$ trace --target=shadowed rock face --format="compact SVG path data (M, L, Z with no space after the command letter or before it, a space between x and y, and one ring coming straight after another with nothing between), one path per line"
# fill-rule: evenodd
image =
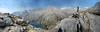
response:
M95 12L93 13L100 14L100 2L97 2L94 8L95 8Z
M97 10L100 10L100 2L97 2L96 5L95 5Z

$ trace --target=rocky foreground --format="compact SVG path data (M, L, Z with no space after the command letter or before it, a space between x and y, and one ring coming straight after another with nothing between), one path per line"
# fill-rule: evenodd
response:
M37 29L38 31L38 28L33 29L33 26L28 23L28 21L24 21L21 17L15 16L11 14L7 13L0 13L0 32L39 32L35 30ZM41 30L41 32L42 32L42 31Z

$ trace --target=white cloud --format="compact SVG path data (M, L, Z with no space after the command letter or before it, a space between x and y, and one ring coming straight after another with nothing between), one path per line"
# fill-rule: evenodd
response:
M63 7L59 9L64 10L72 10L76 11L77 9L77 7ZM91 7L80 7L80 11L84 11L88 9L89 8Z
M72 7L62 7L59 9L63 10L68 9L73 9L74 10L76 8Z
M81 10L86 10L90 7L83 7L81 8L79 9Z
M63 10L66 9L71 9L71 7L63 7L59 9Z
M13 13L9 10L11 9L5 8L0 8L0 12L3 13Z
M88 8L90 7L83 7L87 9Z
M64 10L62 9L66 9L66 7L62 7L61 9Z

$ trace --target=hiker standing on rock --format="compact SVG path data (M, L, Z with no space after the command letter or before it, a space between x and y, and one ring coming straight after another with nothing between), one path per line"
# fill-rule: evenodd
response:
M95 6L90 9L88 9L87 11L79 12L75 13L77 14L72 14L74 15L70 18L66 18L61 21L61 23L60 27L62 31L63 32L100 32L100 2L97 2Z

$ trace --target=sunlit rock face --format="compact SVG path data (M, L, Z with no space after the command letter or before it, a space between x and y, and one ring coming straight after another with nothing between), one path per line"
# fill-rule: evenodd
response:
M89 18L90 20L91 18L90 23L92 25L90 25L93 32L99 32L100 30L99 26L100 28L100 23L99 25L100 21L100 2L97 2L95 6L94 7L94 11L97 11L95 12L91 14L92 13L88 14L87 14ZM92 10L91 9L91 11L92 11Z
M62 32L76 32L77 30L77 20L74 18L66 18L62 20L61 21L61 25L60 26L62 27L60 27L62 30Z

